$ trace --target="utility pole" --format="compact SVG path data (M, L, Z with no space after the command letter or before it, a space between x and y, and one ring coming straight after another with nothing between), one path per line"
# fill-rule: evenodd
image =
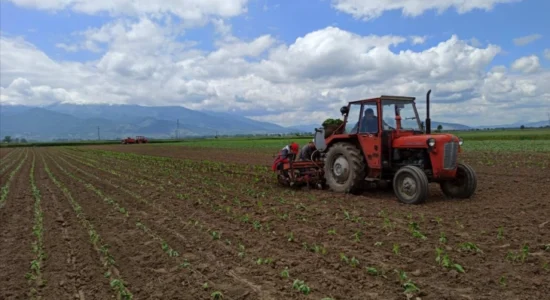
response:
M98 142L100 139L100 128L98 125L97 128Z

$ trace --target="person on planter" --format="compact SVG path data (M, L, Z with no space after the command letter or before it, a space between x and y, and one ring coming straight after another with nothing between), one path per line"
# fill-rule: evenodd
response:
M297 143L293 142L291 144L287 145L281 149L279 155L278 155L273 163L272 168L273 171L282 169L284 163L286 163L290 161L295 161L297 157L299 150L299 146Z
M312 154L313 156L313 160L318 160L321 154L317 151L316 153L316 147L314 141L315 140L312 140L302 148L299 157L300 161L311 161L312 159Z

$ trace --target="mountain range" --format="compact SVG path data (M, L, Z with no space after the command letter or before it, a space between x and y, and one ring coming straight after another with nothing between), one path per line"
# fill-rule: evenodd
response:
M135 105L116 105L94 104L82 105L76 104L57 103L46 106L38 107L15 105L0 105L0 137L8 136L25 138L29 140L78 139L98 139L98 130L101 139L119 139L128 136L144 135L149 138L174 138L179 124L177 134L180 138L189 137L224 135L267 134L286 134L300 132L312 133L315 127L320 127L323 120L319 120L319 124L311 124L288 127L284 127L276 124L253 120L242 116L226 113L193 110L178 106L162 106L150 107ZM460 124L432 121L432 127L436 128L441 124L445 130L465 130L477 128ZM548 123L543 121L523 124L527 127L535 127L544 126ZM498 126L502 128L522 126L522 123Z

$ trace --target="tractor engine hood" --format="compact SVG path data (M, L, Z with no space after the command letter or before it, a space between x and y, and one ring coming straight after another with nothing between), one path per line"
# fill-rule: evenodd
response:
M394 139L392 144L393 148L429 148L438 145L453 141L459 143L460 146L462 144L462 140L456 136L451 134L422 134L420 135L416 135L402 136Z

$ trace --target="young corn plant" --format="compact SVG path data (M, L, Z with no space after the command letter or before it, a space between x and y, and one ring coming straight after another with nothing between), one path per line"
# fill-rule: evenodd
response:
M393 246L392 250L394 254L399 255L400 253L400 247L398 243L394 243Z
M483 252L477 245L471 242L465 242L460 245L460 248L465 251L467 251L481 253Z
M519 262L523 263L528 256L529 254L529 246L526 244L525 243L519 252L511 251L509 251L506 256L506 259L512 262Z
M504 228L505 227L501 226L497 229L497 238L498 240L502 240L504 237Z
M447 243L448 240L444 232L441 232L440 235L439 242L443 244Z
M212 293L211 296L213 300L219 300L223 299L223 295L220 291L216 291Z
M293 289L297 290L306 295L310 294L311 290L309 286L307 286L303 280L295 279L293 283Z
M458 272L463 273L465 272L463 268L460 264L456 263L455 263L451 260L446 252L440 248L436 248L436 259L435 259L438 264L446 268L453 268L457 270Z
M288 267L284 267L286 268L281 272L281 277L287 279L290 277L289 272L289 271Z
M409 229L414 237L421 238L419 239L425 240L428 238L423 234L420 231L418 224L415 222L409 222Z
M419 292L420 290L412 280L408 278L406 272L399 270L394 270L398 273L399 279L404 290L405 295L406 294L411 294Z

